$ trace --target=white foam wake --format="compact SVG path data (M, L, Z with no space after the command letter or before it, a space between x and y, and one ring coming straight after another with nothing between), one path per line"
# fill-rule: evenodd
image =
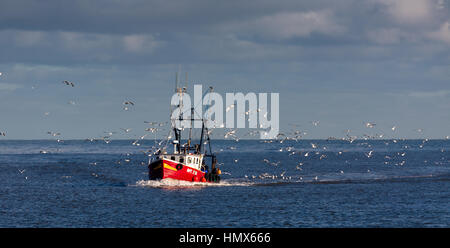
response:
M249 182L243 182L228 180L222 180L221 182L217 183L197 182L193 182L178 180L167 178L168 179L156 180L141 180L137 181L135 185L130 186L153 187L161 188L172 187L188 188L209 187L234 186L250 186L254 184L255 183Z

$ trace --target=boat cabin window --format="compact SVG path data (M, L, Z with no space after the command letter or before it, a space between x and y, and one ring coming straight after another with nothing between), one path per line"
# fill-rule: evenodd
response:
M175 156L171 156L171 160L175 160Z
M180 157L179 160L180 163L184 163L184 158L182 157Z
M188 157L187 161L188 163L192 163L192 161L191 157Z

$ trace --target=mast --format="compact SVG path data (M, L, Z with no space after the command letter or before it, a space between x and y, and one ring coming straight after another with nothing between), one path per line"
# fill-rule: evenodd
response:
M188 147L188 149L191 149L191 144L192 134L192 130L194 123L194 116L193 118L194 113L194 109L195 108L191 107L191 124L189 132Z
M202 127L200 140L199 149L199 153L202 153L203 140L204 132L204 122L202 117Z
M178 107L180 111L180 113L178 119L180 122L181 125L183 118L183 111L182 113L183 105L183 94L185 91L186 90L181 87L178 87L179 82L178 71L176 74L176 84L175 91L179 96L179 102ZM174 147L174 153L181 153L181 127L179 128L175 127L177 126L175 124L173 128L175 134Z
M188 145L188 151L190 151L191 147L192 131L194 120L194 109L191 105L191 123L189 133L189 137L187 145ZM188 83L188 72L186 72L185 75L185 88L187 91Z

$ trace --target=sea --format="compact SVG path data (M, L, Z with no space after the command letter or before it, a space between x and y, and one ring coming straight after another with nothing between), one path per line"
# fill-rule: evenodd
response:
M0 227L73 227L77 228L106 227L144 228L187 227L251 228L352 227L450 227L450 140L421 140L388 139L384 140L286 140L282 141L244 140L212 140L212 147L217 156L222 175L218 184L183 182L166 179L159 181L148 181L148 150L155 145L156 140L145 140L133 145L133 140L111 140L108 144L103 141L75 140L0 140Z

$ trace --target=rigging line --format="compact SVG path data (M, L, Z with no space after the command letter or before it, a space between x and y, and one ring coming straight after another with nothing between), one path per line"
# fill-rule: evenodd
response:
M203 99L206 94L211 93L209 92L205 92L202 96L200 101L195 105L194 104L194 108L195 110L200 103L203 105Z
M203 102L203 99L206 94L211 93L209 92L205 92L202 97L202 100L200 101L195 105L194 106L194 116L192 116L190 117L195 119L195 116L198 116L201 120L202 118L202 117L196 110L198 105ZM180 110L180 114L183 115L188 113L191 109L187 109L183 110ZM211 95L209 95L209 102L211 102ZM173 111L172 106L171 104L171 112ZM171 120L179 120L177 119L172 119L171 117ZM203 111L203 106L202 108L202 113ZM205 118L207 119L208 117L206 116ZM180 108L179 104L178 107L179 108ZM172 118L172 113L171 116Z

